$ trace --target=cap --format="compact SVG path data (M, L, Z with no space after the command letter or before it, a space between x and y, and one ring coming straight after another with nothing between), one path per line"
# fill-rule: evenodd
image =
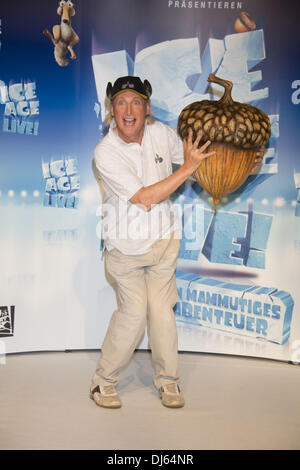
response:
M148 80L141 81L140 77L128 76L120 77L115 81L113 87L110 81L108 84L106 90L106 94L109 100L111 100L116 96L121 93L127 91L131 91L136 93L141 96L145 99L149 99L152 93L152 89L151 85Z

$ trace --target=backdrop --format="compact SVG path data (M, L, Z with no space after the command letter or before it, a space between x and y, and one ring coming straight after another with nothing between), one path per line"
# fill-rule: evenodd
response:
M189 1L176 0L75 0L70 18L73 30L70 34L61 12L70 2L47 0L2 0L0 8L0 197L1 230L0 315L0 353L31 351L99 348L115 305L114 292L105 279L101 250L101 193L92 168L93 149L105 133L105 85L122 75L133 74L149 80L153 86L152 115L176 129L178 115L185 105L203 99L218 100L221 92L219 85L208 87L207 79L210 72L234 82L233 99L257 106L269 115L272 126L272 134L261 169L249 178L239 190L222 200L218 212L214 213L210 196L191 178L171 197L182 219L183 233L177 269L179 300L174 310L178 326L180 350L244 355L300 362L299 270L300 260L300 165L298 157L300 81L298 17L300 12L298 0ZM54 53L53 36L59 29L66 35L68 64L62 49ZM140 348L148 348L146 335ZM244 11L249 21L244 21Z

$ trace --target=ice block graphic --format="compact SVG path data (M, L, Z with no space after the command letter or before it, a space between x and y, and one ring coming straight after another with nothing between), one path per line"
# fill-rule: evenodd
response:
M290 294L272 287L264 287L226 282L181 271L177 271L176 276L179 299L174 309L177 320L225 331L231 333L264 339L279 344L286 342L290 335L291 324L294 302Z
M268 98L269 88L257 89L258 84L262 81L262 74L261 70L249 71L257 65L264 61L266 57L264 37L264 30L256 30L238 34L226 35L223 40L219 39L210 38L207 43L201 59L202 63L202 73L195 85L194 92L203 93L207 92L207 78L211 72L225 79L233 81L234 85L233 90L233 100L243 102L256 102ZM220 93L220 86L213 84L209 86L210 99L213 99L216 91Z
M209 95L200 93L193 93L189 84L192 77L201 75L201 66L199 42L198 37L189 38L166 41L150 46L138 52L135 58L134 71L135 75L139 76L143 79L147 78L150 82L152 86L153 92L151 99L151 108L153 116L157 119L167 123L173 123L176 129L178 116L183 108L188 104L195 101L209 98Z

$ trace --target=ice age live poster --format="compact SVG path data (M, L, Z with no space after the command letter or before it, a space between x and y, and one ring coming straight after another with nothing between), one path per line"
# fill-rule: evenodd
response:
M299 25L300 6L296 0L191 1L175 0L78 0L71 1L40 0L17 0L13 3L3 0L0 9L0 211L1 215L0 334L1 353L25 351L99 348L115 305L114 292L106 280L101 255L101 228L103 217L100 186L92 167L93 149L105 133L105 85L119 76L134 74L152 83L152 116L176 129L179 113L188 104L203 100L219 100L222 94L221 86L207 82L210 73L233 82L232 96L235 101L256 106L268 115L271 125L271 135L261 167L236 191L222 198L216 212L210 196L192 177L171 196L181 221L183 231L177 268L178 301L174 309L178 326L180 350L242 355L300 362L300 302L299 279L300 249L300 186L299 129L300 102ZM139 347L148 349L146 335ZM57 41L61 34L65 37L63 42Z

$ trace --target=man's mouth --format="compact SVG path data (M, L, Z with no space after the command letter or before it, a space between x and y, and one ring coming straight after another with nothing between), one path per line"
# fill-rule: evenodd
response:
M134 118L124 118L123 121L126 126L134 126L134 125L136 121L136 119Z

